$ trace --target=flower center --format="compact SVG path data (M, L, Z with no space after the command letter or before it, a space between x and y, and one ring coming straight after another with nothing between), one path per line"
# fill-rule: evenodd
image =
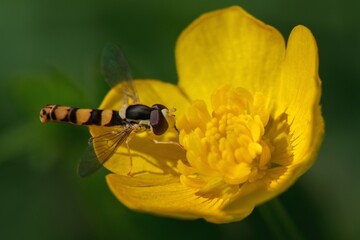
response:
M273 167L272 158L272 146L267 139L265 131L267 125L269 121L269 114L265 105L265 96L260 93L251 94L246 90L242 88L238 88L234 89L229 86L223 86L213 93L211 100L213 112L210 116L206 104L202 101L194 101L188 110L181 119L180 117L178 124L181 130L180 137L180 142L187 151L187 163L179 161L178 166L180 173L182 174L180 178L182 183L191 187L196 187L205 194L221 194L238 189L241 185L254 182L263 178L266 174L268 169Z

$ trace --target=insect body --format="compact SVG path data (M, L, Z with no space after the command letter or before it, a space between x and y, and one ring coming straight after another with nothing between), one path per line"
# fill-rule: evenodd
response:
M88 176L94 172L113 155L116 151L125 141L127 145L132 133L137 133L146 131L154 133L156 135L162 135L170 128L175 128L174 121L174 114L175 109L169 109L165 106L161 104L154 104L151 107L140 103L133 84L129 68L123 55L119 49L113 45L109 45L103 50L102 61L102 67L103 73L108 84L112 87L121 82L122 84L123 104L120 110L104 109L87 109L56 105L47 105L40 110L40 121L44 123L49 122L65 122L80 125L108 127L110 131L106 131L101 135L92 137L89 141L89 146L82 158L78 168L78 172L80 176ZM132 164L131 155L128 147L131 165ZM128 104L129 100L131 100L132 104Z
M125 113L125 118L121 118L121 113L118 111L106 109L105 110L95 109L86 109L55 105L47 105L41 109L40 116L40 121L43 123L50 122L66 122L78 125L93 125L107 127L117 126L137 128L142 130L151 130L156 135L161 135L166 132L169 126L166 118L172 117L171 111L170 111L163 105L159 104L155 104L151 107L141 104L135 104L127 106Z

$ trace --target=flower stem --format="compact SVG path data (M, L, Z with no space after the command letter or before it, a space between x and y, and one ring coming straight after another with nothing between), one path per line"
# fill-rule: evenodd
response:
M304 238L294 222L285 209L279 198L276 198L258 207L258 209L264 220L273 234L276 239L286 239L299 240Z

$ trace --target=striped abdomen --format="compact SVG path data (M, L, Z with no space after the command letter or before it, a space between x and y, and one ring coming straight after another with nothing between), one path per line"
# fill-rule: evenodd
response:
M126 121L120 117L119 112L114 110L104 109L106 110L93 109L89 109L75 108L66 106L52 105L46 105L40 112L40 120L42 123L51 122L66 122L78 125L87 125L108 126L125 125Z

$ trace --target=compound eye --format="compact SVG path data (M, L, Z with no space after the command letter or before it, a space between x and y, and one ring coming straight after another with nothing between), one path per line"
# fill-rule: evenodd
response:
M155 135L160 135L164 134L167 130L169 125L165 117L160 109L155 109L151 111L150 118L150 124L152 127L153 131Z

